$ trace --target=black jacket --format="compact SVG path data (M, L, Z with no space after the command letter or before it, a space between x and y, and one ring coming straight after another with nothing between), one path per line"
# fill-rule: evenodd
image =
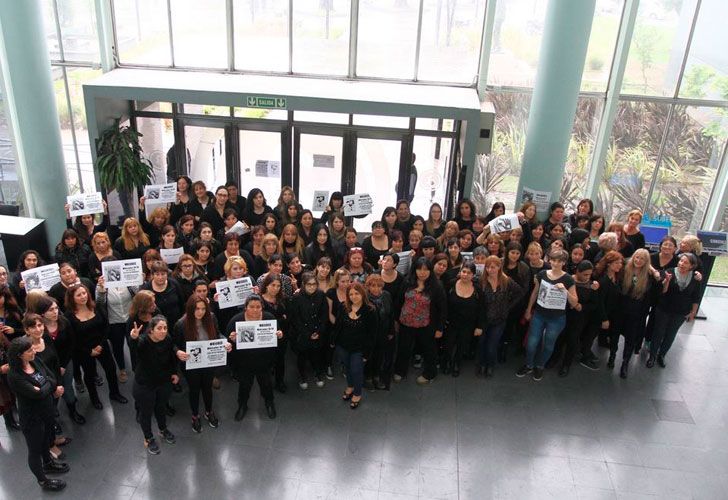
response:
M42 421L52 425L55 421L55 407L53 395L58 384L56 377L40 359L36 358L31 364L39 375L35 376L27 375L22 369L11 369L8 373L8 385L17 398L20 423L24 429L29 429Z
M358 320L351 319L345 307L341 307L337 316L332 335L331 343L339 346L349 352L361 352L365 358L369 358L373 347L377 328L377 314L375 309L363 304L358 312Z
M309 295L303 291L293 297L290 304L288 316L290 323L292 338L295 342L298 349L317 348L322 345L322 340L326 332L328 321L328 303L323 292L317 289L313 294ZM319 333L319 340L314 340L309 337L315 332Z
M233 350L229 356L230 362L234 368L255 372L269 372L275 360L276 351L276 347L268 347L253 349L245 349L237 350L233 345ZM244 311L231 318L225 329L227 338L231 332L236 332L236 327L235 323L246 321ZM263 320L266 321L276 319L273 315L267 312L263 312Z
M148 334L142 334L136 339L130 339L130 343L135 345L135 350L137 358L136 365L134 369L135 375L135 382L143 386L160 386L171 382L171 376L177 373L178 361L176 355L177 350L169 334L161 342L155 342L150 339Z

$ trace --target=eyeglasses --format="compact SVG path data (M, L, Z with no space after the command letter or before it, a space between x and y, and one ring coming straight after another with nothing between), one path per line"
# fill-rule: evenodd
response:
M317 283L315 282L309 282L305 283L305 286L317 286Z
M181 266L179 267L186 268L192 268L193 266L193 264L181 264Z

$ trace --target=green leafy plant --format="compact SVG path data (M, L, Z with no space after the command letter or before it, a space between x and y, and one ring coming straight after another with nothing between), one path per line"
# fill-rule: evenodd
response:
M97 142L97 159L96 164L99 174L100 183L103 189L110 191L129 192L149 184L153 175L152 164L142 156L143 152L139 140L141 134L127 126L120 126L120 119L116 119L113 126L103 132Z

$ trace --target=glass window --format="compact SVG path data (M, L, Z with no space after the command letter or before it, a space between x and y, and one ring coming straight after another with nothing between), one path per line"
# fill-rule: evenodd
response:
M236 69L247 70L289 72L288 20L288 0L268 0L264 2L257 0L234 0L234 23L235 65Z
M349 115L344 113L315 112L309 111L294 111L294 121L299 122L328 123L345 124L349 124Z
M174 52L174 62L176 66L208 68L228 68L226 32L227 34L225 0L175 0L170 3L172 11L172 21Z
M357 74L362 75L389 78L410 79L414 78L414 67L419 9L419 2L399 0L371 0L361 2L359 9L357 64Z
M136 101L135 105L137 110L147 112L172 113L172 103L166 102L154 102Z
M79 160L79 164L83 182L83 187L84 191L95 191L95 176L88 131L82 85L101 76L102 71L88 68L68 68L67 73L72 112Z
M474 0L470 2L462 2L435 0L425 0L423 6L423 15L418 79L435 81L465 83L473 83L477 76L486 0Z
M696 5L696 0L677 0L668 2L656 1L640 2L621 92L627 94L670 96L674 95Z
M592 25L581 84L581 91L606 91L609 77L624 4L623 0L597 0Z
M365 217L353 219L354 228L361 232L370 232L372 222L380 219L384 209L388 206L396 206L397 194L395 188L399 172L401 148L401 140L372 139L360 138L357 140L356 155L356 168L355 193L368 193L372 198L373 202L372 213ZM418 186L424 183L418 181Z
M11 127L6 111L3 95L3 87L2 80L0 77L0 203L5 204L21 204L21 191L17 163L16 154Z
M227 179L226 160L225 133L224 128L189 126L185 126L185 142L187 150L186 154L189 162L189 176L194 181L200 180L205 183L209 191L214 192L217 186L224 185Z
M657 159L670 105L660 103L620 101L611 134L609 149L606 156L606 162L596 202L596 209L605 216L606 220L624 220L630 210L644 206Z
M172 174L168 175L168 159L173 158L174 135L172 119L164 118L158 118L136 117L137 130L144 136L140 140L143 152L143 156L151 162L153 169L153 183L165 183L167 180L176 177Z
M240 164L241 172L240 179L241 195L247 196L250 189L256 187L262 190L266 200L271 207L275 207L281 188L282 169L281 142L281 132L242 130L239 132L240 154Z
M343 144L343 137L316 134L300 133L299 171L293 174L298 176L298 198L305 207L314 201L314 191L329 191L329 196L335 191L341 191Z
M217 116L230 117L230 107L226 106L191 104L184 104L182 108L184 114L190 114L212 116Z
M409 128L409 118L407 117L390 116L355 114L353 117L353 124L358 125L378 127L399 128Z
M712 132L717 126L720 131L720 115L712 108L675 106L668 131L665 147L649 209L652 215L666 215L673 221L672 234L680 236L688 232L695 233L701 226L719 166L727 129L723 128L721 134Z
M495 133L491 155L480 155L474 173L471 198L476 205L477 213L488 213L493 202L500 201L513 208L516 202L516 192L519 179L525 143L527 124L531 100L531 93L489 92L486 98L494 104L495 112Z
M576 211L576 203L583 198L589 169L591 162L595 139L604 104L604 100L600 98L588 98L584 97L578 99L577 106L561 188L560 199L568 211Z
M114 13L118 52L121 64L133 64L171 66L171 57L169 41L167 0L114 0Z
M680 96L690 98L702 98L728 100L728 59L723 48L728 46L728 32L723 21L728 15L728 4L722 1L714 0L702 0L694 34L692 39L680 90Z
M452 150L452 138L439 138L427 136L415 136L413 144L413 151L416 156L415 163L418 175L418 179L411 205L411 212L427 218L431 204L437 202L444 208L448 177L452 160L451 154ZM381 216L382 211L377 215Z
M68 107L67 95L64 80L65 68L61 67L52 67L53 82L55 95L56 107L58 113L64 157L64 161L68 179L69 192L79 192L80 190L77 168L75 145L73 138L73 118Z
M493 29L491 53L489 62L488 83L499 86L516 86L533 87L542 37L547 1L520 0L497 1Z
M445 119L439 124L440 120L431 118L417 118L415 124L415 130L432 130L450 132L454 131L454 125L455 121L451 119Z
M344 75L348 73L349 38L350 16L350 0L318 0L320 1L295 2L293 14L293 71L303 73Z
M64 55L65 61L96 62L100 61L99 48L99 42L96 29L97 25L94 4L94 0L56 0L58 7L58 16L60 23Z
M287 120L288 116L287 110L281 109L270 109L254 108L234 107L234 116L244 118L266 119Z

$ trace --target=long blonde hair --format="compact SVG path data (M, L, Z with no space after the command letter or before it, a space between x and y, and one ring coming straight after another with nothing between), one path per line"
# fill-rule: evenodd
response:
M638 300L642 299L645 295L647 291L650 277L650 259L649 252L643 248L635 251L631 258L625 263L622 284L622 290L624 294L628 295L632 298ZM645 264L638 270L634 265L633 258L638 255L642 255L645 260Z
M121 238L123 242L125 250L130 251L135 249L140 245L149 246L150 242L139 221L135 217L130 217L125 219L122 227ZM138 228L138 243L135 243L128 231L128 227L134 224L136 224Z

